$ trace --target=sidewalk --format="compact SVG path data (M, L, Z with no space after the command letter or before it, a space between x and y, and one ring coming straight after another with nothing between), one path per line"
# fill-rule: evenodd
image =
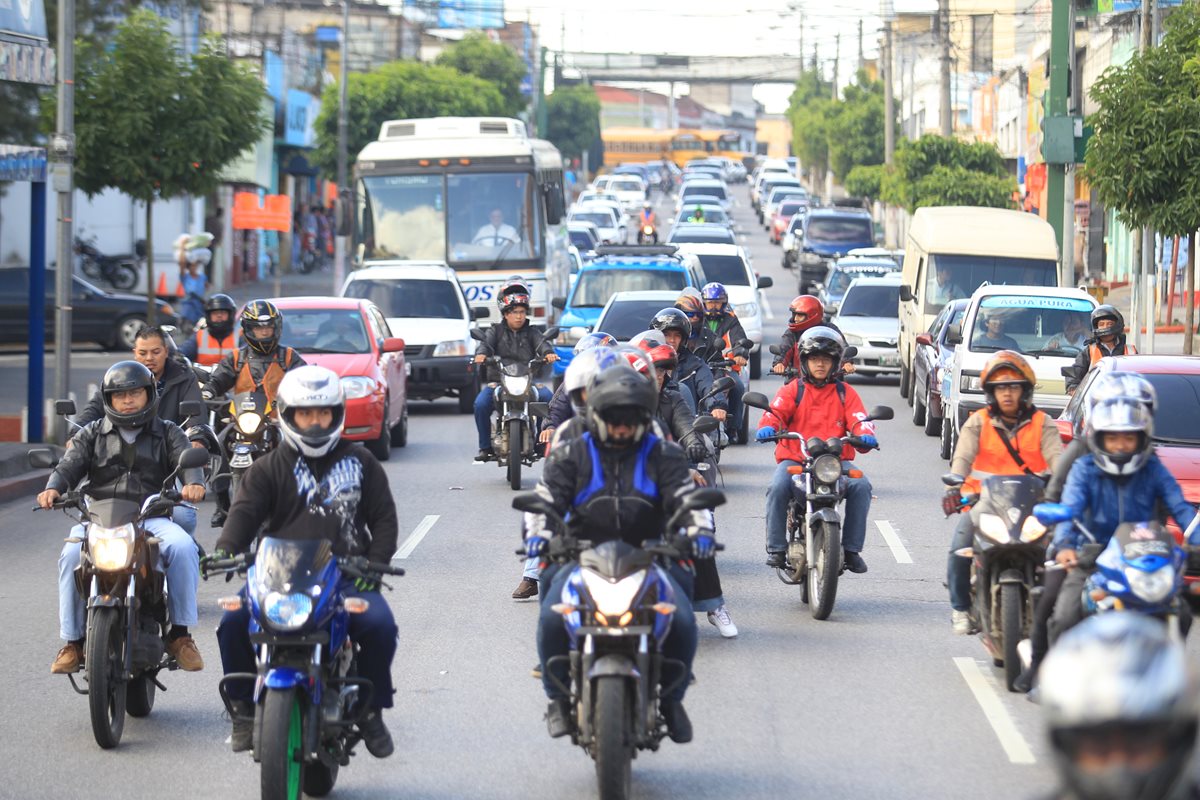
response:
M280 276L278 294L276 291L275 278L269 275L264 281L247 282L226 288L224 292L233 298L239 306L254 299L265 299L280 296L336 296L332 270L326 271L318 270L308 274L288 273Z

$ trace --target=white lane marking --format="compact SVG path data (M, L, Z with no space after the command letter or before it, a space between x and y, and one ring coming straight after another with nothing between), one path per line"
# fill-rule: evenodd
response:
M913 564L912 558L903 543L890 523L885 520L876 520L875 523L887 544L891 550L898 564Z
M392 560L404 559L410 556L417 546L433 527L440 517L440 515L427 515L423 519L403 543L392 558Z
M1001 703L995 691L989 684L975 659L968 657L954 657L953 661L959 670L1004 749L1010 761L1015 764L1035 764L1036 760L1029 746L1016 727L1007 711Z

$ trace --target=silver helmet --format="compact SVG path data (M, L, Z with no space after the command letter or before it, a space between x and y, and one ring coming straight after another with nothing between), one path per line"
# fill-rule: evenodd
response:
M1091 409L1085 432L1087 445L1098 467L1112 476L1126 476L1135 473L1146 463L1153 451L1152 439L1154 430L1153 417L1145 405L1127 397L1116 397L1099 403ZM1137 435L1137 446L1131 453L1112 452L1106 445L1106 434L1129 433Z
M276 397L280 428L285 442L307 457L319 457L328 453L340 440L345 419L345 401L339 377L332 370L314 365L307 365L288 372L280 382ZM334 415L329 426L312 426L301 428L296 421L296 411L303 408L330 408Z

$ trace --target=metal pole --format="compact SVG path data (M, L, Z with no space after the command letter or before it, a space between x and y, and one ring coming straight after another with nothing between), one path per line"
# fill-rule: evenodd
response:
M1073 33L1073 13L1072 0L1051 0L1051 35L1045 109L1045 119L1066 117L1068 108L1068 82L1070 41ZM1073 277L1066 274L1064 267L1068 242L1064 230L1065 165L1058 161L1047 165L1047 191L1045 205L1047 220L1053 228L1060 251L1060 284L1069 286Z
M75 0L60 0L58 7L57 34L58 54L57 129L52 140L52 147L56 160L54 167L54 190L58 194L57 213L56 326L54 395L56 399L66 398L69 391L70 360L72 337L72 319L71 294L73 274L73 189L74 131L74 68ZM65 419L55 416L55 439L60 443L66 443L67 429ZM31 415L42 413L39 408L30 410Z
M348 73L349 69L348 56L348 43L350 12L350 0L343 0L343 10L342 33L340 45L339 96L337 173L337 182L339 197L346 199L348 186ZM333 275L333 296L339 296L345 273L345 262L347 250L346 235L336 236Z
M885 94L885 118L884 122L885 142L885 164L890 166L893 162L895 146L895 136L894 123L895 111L893 77L893 30L891 21L886 21L885 26L885 38L884 51L881 61Z
M1062 243L1062 278L1061 283L1064 287L1075 285L1074 246L1075 242L1074 229L1075 164L1069 163L1063 166ZM1073 80L1075 56L1074 18L1072 13L1069 23L1067 50L1068 77L1066 90L1066 110L1068 115L1074 114L1076 103Z
M938 0L938 30L940 42L941 53L940 114L941 135L948 138L952 135L953 127L951 101L951 63L949 29L949 0Z
M835 55L833 63L832 78L832 88L831 99L837 102L838 96L838 75L840 59L840 33L835 35Z
M26 441L31 443L43 441L44 434L45 317L46 205L46 185L44 181L36 181L31 184L30 235L31 240L30 261L28 340L29 345L27 398Z
M1144 276L1148 273L1147 266L1153 253L1153 247L1150 227L1144 227L1132 232L1135 242L1131 281L1132 294L1131 321L1134 346L1140 350L1143 342L1142 325L1143 310L1145 305L1144 292L1145 281ZM1142 0L1140 18L1139 51L1144 52L1153 46L1153 0ZM1153 320L1146 320L1147 325L1153 325ZM1152 243L1147 246L1147 240Z

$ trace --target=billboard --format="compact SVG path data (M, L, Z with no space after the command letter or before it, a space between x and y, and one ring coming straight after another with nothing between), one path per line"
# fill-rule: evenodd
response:
M436 0L436 27L444 29L504 29L504 0Z

